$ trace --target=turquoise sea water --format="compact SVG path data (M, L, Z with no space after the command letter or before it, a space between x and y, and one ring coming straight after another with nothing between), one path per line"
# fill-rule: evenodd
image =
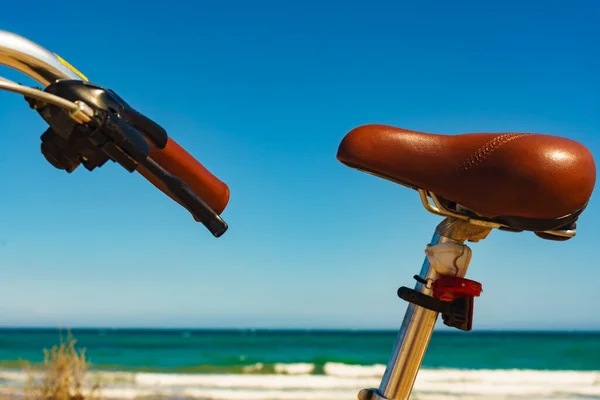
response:
M80 346L86 348L89 359L96 368L112 370L136 370L170 372L211 372L236 371L238 367L261 363L265 365L303 363L311 363L317 366L315 373L327 362L366 366L386 363L397 332L321 331L186 330L113 330L93 329L71 331ZM424 368L570 370L590 371L600 369L600 333L473 332L435 333L424 361ZM0 329L0 359L5 364L20 359L38 362L43 359L42 349L57 344L62 333L56 330Z
M182 330L134 330L90 329L71 331L92 364L92 375L103 379L103 398L117 399L146 397L172 399L233 400L318 400L353 399L361 389L378 386L397 332L326 331ZM600 400L600 333L480 332L457 332L435 332L414 387L412 399L427 400L536 400L540 399L567 400ZM43 361L42 349L60 343L58 330L4 329L0 331L0 394L23 384L27 376L18 368L20 360Z

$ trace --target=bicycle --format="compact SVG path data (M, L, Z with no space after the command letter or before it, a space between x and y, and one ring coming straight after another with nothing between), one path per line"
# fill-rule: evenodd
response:
M564 241L576 236L576 222L588 204L595 186L596 168L592 153L583 145L568 139L547 135L526 133L437 135L380 125L365 125L352 130L343 139L337 151L337 159L347 166L416 190L426 210L443 218L426 249L426 257L413 289L405 287L398 288L398 296L409 303L391 355L379 388L366 388L357 395L360 400L405 400L409 397L440 313L445 325L464 331L472 330L474 301L482 292L482 284L465 278L473 251L464 242L477 242L486 238L493 229L515 232L529 231L546 240ZM20 36L0 30L0 63L24 73L45 86L44 90L31 88L0 78L0 88L23 94L29 103L51 127L42 136L42 153L51 164L70 173L81 163L90 171L111 159L130 172L137 171L157 187L187 209L218 238L226 231L227 225L219 216L229 200L229 188L183 149L158 125L132 108L112 91L90 83L85 76L57 55Z

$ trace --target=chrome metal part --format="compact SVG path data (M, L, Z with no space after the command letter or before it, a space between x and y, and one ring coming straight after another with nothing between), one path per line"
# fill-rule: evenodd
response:
M94 115L93 109L83 102L78 100L74 102L76 103L77 108L69 112L69 116L76 122L80 124L84 124L90 122Z
M41 101L58 106L70 112L73 111L77 111L77 104L63 98L38 89L18 84L7 79L0 78L0 89L20 94L41 100Z
M56 55L35 43L27 39L13 33L0 30L0 63L21 72L35 80L41 84L46 86L60 79L74 79L81 80L82 78L62 63Z
M541 233L546 233L552 235L561 237L570 238L576 236L576 231L574 230L553 230L549 231L544 231Z
M422 189L418 189L419 194L423 205L427 211L440 216L448 217L452 217L456 219L467 221L472 225L479 225L491 228L497 228L502 226L501 224L482 220L458 212L452 211L443 206L436 195L434 193L426 191ZM429 198L433 200L434 206L429 202Z
M461 220L468 221L470 225L491 228L509 227L499 223L481 220L468 215L462 214L458 212L450 210L443 206L438 197L433 193L422 189L418 189L419 196L425 209L429 212L439 216L450 217ZM568 238L573 238L576 234L576 230L551 230L542 232L551 235ZM429 202L430 197L434 204L433 205Z
M453 239L454 241L461 242L467 241L474 242L485 239L493 228L480 225L475 225L471 223L471 221L460 220L448 217L441 222L436 228L436 233L442 236Z
M0 83L2 83L14 85L18 85L17 83L2 77L0 77Z
M382 396L377 390L378 389L371 388L369 389L364 389L359 392L358 396L358 400L391 400Z
M437 312L409 303L390 359L378 390L367 389L359 394L359 399L364 400L376 399L407 400L410 395L418 372L429 343L438 316ZM471 224L465 220L448 217L438 225L429 246L452 242L462 244L467 240L476 241L483 239L489 234L491 228ZM436 280L439 276L426 257L419 275L426 282ZM432 287L419 282L415 285L415 290L427 295L432 295ZM465 265L463 274L469 266Z

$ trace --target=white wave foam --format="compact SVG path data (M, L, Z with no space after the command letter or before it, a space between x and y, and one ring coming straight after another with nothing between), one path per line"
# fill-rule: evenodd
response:
M307 363L303 363L287 364L277 363L279 364L275 364L274 369L277 374L301 375L305 374L309 374L313 372L315 368L314 364Z
M188 398L244 400L265 399L295 400L348 399L355 398L360 388L377 387L385 369L384 365L358 366L335 363L327 363L324 367L325 375L310 375L314 368L313 364L281 364L277 375L255 374L177 374L110 372L92 374L101 376L104 383L102 394L107 399L130 399L142 396L184 397ZM525 399L529 400L546 399L600 399L600 371L585 372L579 371L488 370L422 369L417 378L414 390L415 396L421 400L480 399ZM25 374L16 371L0 370L0 387L19 386L25 381Z
M262 371L264 364L260 363L257 363L253 365L249 365L242 368L243 373L256 373Z
M327 376L348 377L380 377L385 373L386 366L381 364L377 364L369 366L353 365L329 362L324 365L324 371Z

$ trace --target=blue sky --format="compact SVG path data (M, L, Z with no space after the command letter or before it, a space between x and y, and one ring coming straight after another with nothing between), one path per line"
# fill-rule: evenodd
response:
M413 191L342 166L335 157L339 142L350 129L366 123L383 123L416 130L450 134L479 131L530 131L555 134L581 141L600 159L599 3L594 1L543 2L473 1L401 2L233 1L125 2L112 6L83 3L10 2L2 6L1 26L60 54L97 83L112 88L135 107L165 127L171 135L232 188L231 202L223 215L231 228L221 239L215 239L185 211L144 180L111 164L91 173L81 168L70 175L52 168L39 153L39 137L46 127L39 116L14 94L0 93L0 125L5 142L0 149L0 176L3 186L0 211L0 324L6 326L265 327L398 328L406 306L395 294L397 286L413 284L438 217L426 213ZM475 329L600 329L599 296L600 266L595 253L600 219L600 204L595 196L579 223L577 239L562 243L543 241L532 234L493 232L487 240L471 246L474 254L468 277L483 282L484 292L476 302ZM2 76L33 83L3 66Z

